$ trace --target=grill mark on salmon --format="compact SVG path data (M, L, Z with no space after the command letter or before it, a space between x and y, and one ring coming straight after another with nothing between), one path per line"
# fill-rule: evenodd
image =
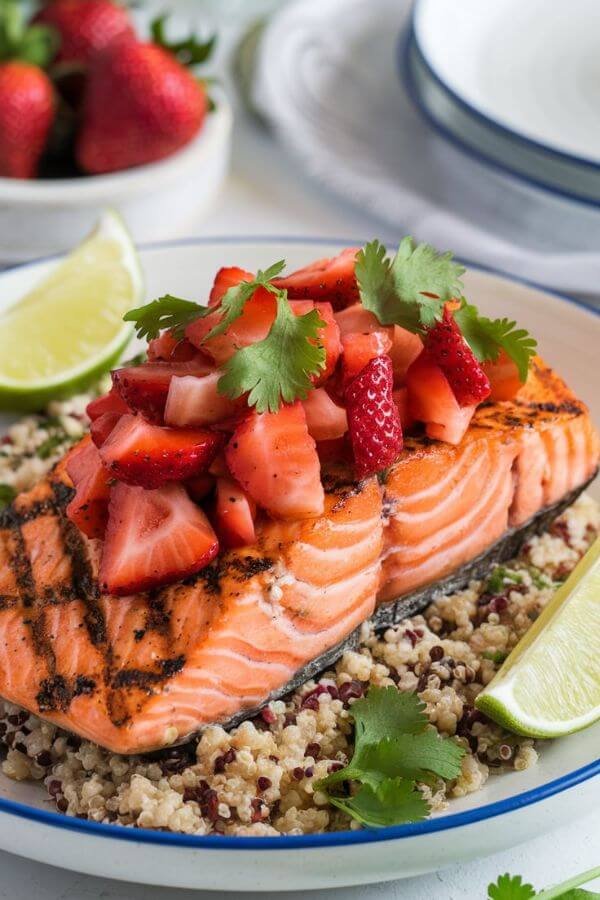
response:
M98 544L83 537L64 515L72 491L63 462L31 492L19 496L10 509L0 515L0 695L119 753L142 752L183 741L209 721L233 726L272 699L280 697L337 659L344 649L355 644L360 623L372 616L377 627L386 627L423 608L436 590L455 590L496 562L514 555L524 538L548 524L587 484L598 464L599 444L585 407L541 361L534 361L529 382L514 403L481 405L460 447L451 447L417 435L406 438L406 449L381 486L375 477L357 483L345 466L332 466L323 472L327 508L321 518L298 522L262 521L255 546L225 553L204 570L181 582L144 595L119 598L103 597L97 584Z

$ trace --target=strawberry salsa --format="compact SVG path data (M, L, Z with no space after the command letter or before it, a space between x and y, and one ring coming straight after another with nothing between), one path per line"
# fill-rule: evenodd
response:
M393 259L377 241L285 275L283 261L255 274L236 267L220 268L205 306L169 294L125 316L148 342L147 360L114 370L112 391L88 404L91 433L68 457L67 470L75 489L67 515L87 537L101 540L101 588L112 595L126 595L171 583L199 572L223 550L255 544L260 517L293 520L322 516L325 506L320 466L336 462L352 467L357 480L384 475L403 450L403 434L424 432L429 439L459 444L479 403L512 399L526 379L536 342L511 320L485 318L463 297L462 268L451 257L405 237Z

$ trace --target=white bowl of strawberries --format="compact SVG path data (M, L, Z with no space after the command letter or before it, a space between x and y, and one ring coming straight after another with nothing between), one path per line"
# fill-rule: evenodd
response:
M8 0L0 0L0 263L19 261L63 251L77 241L79 235L92 227L102 209L112 205L122 213L137 241L165 239L186 232L190 222L210 207L228 170L232 112L224 94L209 98L204 81L191 70L209 57L215 38L199 41L194 38L168 43L162 18L153 23L151 41L137 37L127 9L112 0L51 0L42 4L27 22L20 5Z

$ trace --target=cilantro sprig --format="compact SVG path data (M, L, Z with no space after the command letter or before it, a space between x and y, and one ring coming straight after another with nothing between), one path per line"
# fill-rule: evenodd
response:
M451 739L441 737L429 727L424 711L425 706L415 693L400 692L392 687L381 688L372 687L366 697L355 702L349 712L355 723L355 743L353 757L346 767L329 775L318 783L318 789L327 793L330 803L368 827L378 827L422 820L429 812L428 803L417 787L417 782L432 783L438 777L450 780L459 776L464 750ZM345 796L335 790L346 781L357 782L361 787L351 796Z
M5 483L0 483L0 511L9 506L16 496L16 490L12 486Z
M560 884L537 893L531 884L524 882L520 875L512 876L507 873L499 877L497 881L488 886L488 900L538 900L594 900L600 898L600 894L582 889L578 886L600 877L600 867L589 870Z
M186 327L200 317L213 310L191 301L167 294L144 306L133 309L127 312L123 318L127 321L135 323L137 338L151 340L157 337L162 330L167 329L171 330L176 337L182 337Z
M463 266L455 262L450 252L440 254L428 244L416 244L410 236L401 241L397 254L390 259L384 246L376 240L368 244L358 253L355 270L362 304L377 317L383 326L395 324L422 336L443 316L444 304L451 299L461 304L453 314L466 341L480 361L497 361L502 350L516 363L521 381L526 381L530 358L535 354L536 342L525 329L518 328L515 322L506 318L493 320L480 314L475 306L464 300L461 277L465 270Z

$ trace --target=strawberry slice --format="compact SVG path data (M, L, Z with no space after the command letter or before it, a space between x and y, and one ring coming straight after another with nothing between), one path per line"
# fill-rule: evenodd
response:
M161 361L168 361L187 362L197 357L199 351L186 339L176 338L171 331L164 331L160 336L150 341L148 345L147 355L150 362Z
M100 582L103 591L116 596L128 595L147 590L188 577L208 565L218 552L218 539L203 511L190 500L184 488L177 484L169 484L153 491L118 483L111 490L108 521L100 568Z
M491 391L489 399L493 401L505 401L512 400L517 394L522 386L519 375L518 369L516 363L508 356L504 350L501 350L496 361L488 361L483 364L483 369L490 382L491 387Z
M217 386L222 372L213 372L202 377L186 376L172 378L170 385L165 408L165 420L167 424L181 427L209 425L234 417L245 405L244 399L234 401L220 394Z
M393 399L393 366L389 355L373 357L363 369L346 387L346 403L350 435L354 457L357 476L363 478L381 471L395 462L403 447L402 427L398 410Z
M224 334L205 340L206 336L221 321L222 313L218 310L193 322L186 329L186 336L193 345L210 356L219 367L239 349L261 340L267 336L276 314L276 300L274 295L263 287L259 287L245 304L242 314L231 325Z
M348 428L347 414L344 408L336 404L324 388L318 388L309 392L308 396L302 403L304 410L309 433L317 442L333 440L340 438L347 432Z
M329 301L334 309L338 310L360 301L355 272L355 260L360 248L348 248L334 258L321 259L287 276L273 279L274 286L287 290L290 299L311 299L315 301Z
M112 374L113 386L132 412L141 412L150 422L162 423L170 384L172 377L188 375L204 376L212 370L211 366L198 357L188 362L155 362L114 370Z
M256 540L254 521L256 516L256 505L250 497L232 478L221 478L217 480L216 490L215 519L216 530L223 545L228 548L234 548L254 544Z
M107 412L95 419L90 426L90 433L92 440L96 447L100 448L105 442L116 425L121 418L122 414L113 412Z
M162 485L169 481L180 481L194 476L207 469L223 442L219 434L199 429L178 429L152 425L139 416L125 415L120 420L103 445L100 452L103 463L115 478L126 483L151 489Z
M121 414L129 412L129 408L116 389L113 387L108 393L93 400L86 406L86 412L91 421L93 421L106 413L116 413Z
M318 376L313 376L313 382L317 385L325 383L332 374L337 364L341 351L341 345L339 327L336 321L331 304L327 302L315 303L311 301L291 301L290 306L296 316L302 316L316 309L320 317L325 324L324 328L319 329L317 342L324 347L326 353L325 368Z
M90 440L86 439L72 450L67 459L66 468L76 490L75 495L68 505L66 511L67 516L88 538L102 538L105 532L108 516L108 504L110 492L110 476L103 467L98 450Z
M249 272L238 267L223 267L218 270L209 297L209 306L213 306L218 305L225 294L229 289L245 281L253 281L255 277L253 273Z
M392 360L394 375L394 383L400 385L404 383L408 369L412 362L421 354L423 347L423 343L420 337L404 329L399 326L395 325L392 330L392 344L389 354Z
M491 388L489 380L482 367L464 338L453 316L450 305L446 303L442 320L437 322L428 332L424 341L426 350L430 357L442 370L446 376L460 406L468 406L482 402L490 395Z
M351 333L369 333L374 331L389 330L382 326L376 316L368 310L360 303L354 304L334 313L339 328L341 337Z
M305 518L322 515L324 507L324 493L320 478L320 465L313 438L309 435L304 411L300 402L282 407L277 413L258 413L254 411L237 427L225 450L227 464L234 477L255 501L273 516L286 519Z
M464 407L460 406L448 379L442 369L432 361L428 353L424 351L410 367L407 373L407 382L409 415L426 424L426 432L429 437L456 445L461 441L467 429L476 405Z
M385 329L368 333L348 333L342 339L342 371L344 384L346 385L365 368L371 359L389 354L392 344L391 338Z

